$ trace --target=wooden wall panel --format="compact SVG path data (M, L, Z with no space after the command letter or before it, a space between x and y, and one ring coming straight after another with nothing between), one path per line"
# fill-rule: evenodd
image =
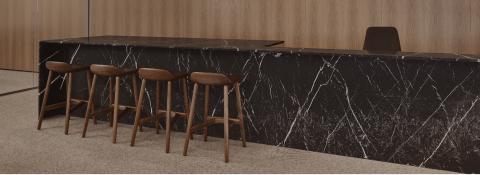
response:
M34 51L35 61L38 64L38 42L42 40L46 40L67 38L86 37L86 0L40 0L36 1L38 10L36 13L35 41ZM35 72L38 68L38 65L34 66Z
M404 51L414 52L461 53L473 53L473 47L471 43L470 20L470 0L407 0L403 1L387 0L383 9L383 26L395 26L399 32L403 52Z
M135 1L134 10L135 22L133 26L135 31L134 36L154 36L177 37L184 37L184 18L186 2L185 0L142 0L140 1Z
M363 47L363 42L366 29L371 26L382 26L382 3L381 5L382 0L307 0L306 13L306 30L305 34L309 38L307 47L333 49L350 49L361 50Z
M7 68L6 57L3 55L6 53L7 47L7 43L6 39L7 35L6 20L8 19L4 16L7 16L7 6L6 1L0 1L0 69L5 69Z
M426 31L427 26L423 19L424 12L427 5L426 1L410 0L405 0L399 1L393 0L389 0L384 2L383 9L382 26L392 26L397 28L399 35L401 46L403 51L408 51L412 52L425 51L429 43L425 39Z
M395 26L399 31L403 51L418 52L463 53L480 54L480 10L480 0L136 0L90 0L90 36L108 35L156 36L175 37L250 39L285 40L285 47L305 47L335 49L362 49L365 31L369 26ZM79 37L85 36L86 0L1 0L0 5L0 68L33 71L38 67L32 63L38 62L38 40Z
M134 5L136 4L135 1L127 0L90 0L90 31L90 36L109 35L130 35L134 34L132 30L135 26Z
M205 38L285 40L285 47L302 47L336 49L362 49L366 29L371 26L395 26L399 31L403 51L418 52L475 53L480 52L476 44L478 40L471 38L478 35L474 30L478 28L480 18L469 17L475 13L470 11L470 5L478 4L478 0L140 0L136 1L120 0L91 0L91 36L109 35L155 36Z
M184 24L185 22L185 37L196 38L220 38L221 36L219 30L221 24L220 19L221 18L220 14L220 10L222 6L221 0L194 0L196 1L191 1L187 4L185 8L186 14Z
M184 29L183 21L185 2L184 0L138 0L134 1L128 0L92 0L90 6L90 36L110 35L133 36L159 36L182 37Z
M185 37L200 38L246 39L267 40L285 40L286 47L292 47L304 43L305 18L304 17L305 0L213 0L197 0L188 2L186 9L187 12L185 22Z
M425 12L429 12L425 16L425 22L428 27L428 34L424 35L426 36L425 40L431 43L427 45L426 52L453 53L472 53L472 43L469 42L471 37L470 32L470 8L471 0L427 0L428 5Z
M306 0L265 0L261 1L253 0L248 0L248 5L247 9L251 9L254 11L247 11L247 24L248 34L254 37L249 39L283 40L285 41L285 47L304 47L307 37L305 34L306 28L305 30L306 23L305 16Z
M475 54L479 54L480 56L480 9L480 0L472 0L471 3L471 36L468 40L472 40L472 45L473 49L472 53Z
M0 48L0 68L5 69L22 70L29 71L33 70L33 32L33 10L34 0L2 0L0 3L0 16L1 20L0 27Z
M37 71L38 65L38 42L41 40L80 37L86 36L86 23L85 19L86 13L86 0L71 0L67 1L63 0L1 0L0 5L0 68L7 69L30 71Z

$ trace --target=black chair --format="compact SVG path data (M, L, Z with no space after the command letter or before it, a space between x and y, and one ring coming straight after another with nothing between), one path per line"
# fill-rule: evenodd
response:
M374 51L379 51L392 52L401 51L401 49L399 37L397 30L395 27L369 27L366 32L366 34L364 42L363 50Z

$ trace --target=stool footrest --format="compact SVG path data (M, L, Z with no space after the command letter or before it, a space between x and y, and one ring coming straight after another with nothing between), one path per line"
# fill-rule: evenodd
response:
M88 103L88 100L73 99L71 99L71 104L87 103Z
M139 120L139 124L141 124L151 121L162 118L167 117L166 112L161 111L161 113L153 115L154 116L145 117L147 118L142 118ZM171 117L173 117L177 115L176 113L172 111L171 113Z
M51 105L45 107L45 111L47 111L59 108L64 107L66 106L66 102L63 102L59 103Z
M70 113L72 113L76 110L80 108L83 104L84 105L89 104L82 101L76 104L76 105L71 108L70 109Z
M89 117L93 117L99 115L107 113L114 111L114 107L110 107L108 108L107 108L95 111L95 112L90 113Z
M58 103L50 105L45 107L45 111L47 111L63 107L66 107L66 101L64 102ZM88 101L84 100L75 99L71 99L71 104L77 105L72 108L71 107L71 111L73 109L75 110L77 106L82 103L88 103Z
M136 107L133 106L119 105L119 110L126 110L136 112ZM112 107L113 109L114 105L113 103L112 105L109 106Z
M195 131L203 128L217 123L215 120L216 119L211 119L196 125L191 127L191 131L190 129L191 133L193 133Z
M224 117L208 116L207 115L207 120L214 120L216 124L217 123L224 123ZM229 124L240 124L242 123L239 119L229 118L228 117Z
M207 119L207 121L201 123L191 127L191 132L194 132L195 131L211 125L220 123L224 123L224 118L222 117L208 116ZM239 124L242 122L238 119L228 118L229 125L230 124Z
M124 116L129 110L123 110L122 112L118 114L118 116L117 120L118 120ZM127 109L128 109L128 108L127 107Z

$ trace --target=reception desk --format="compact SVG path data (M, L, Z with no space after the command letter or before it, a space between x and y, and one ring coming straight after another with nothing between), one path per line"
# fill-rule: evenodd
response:
M480 173L480 60L480 55L417 53L398 52L394 53L379 53L357 50L335 50L300 48L271 47L284 41L266 41L146 37L108 36L41 41L39 63L39 107L42 101L48 73L45 61L60 61L76 64L104 64L132 68L157 68L180 72L214 72L244 77L240 85L247 142L251 142L395 163L468 173ZM48 104L65 101L65 74L54 74ZM95 92L95 109L108 107L109 99L109 78L99 77ZM212 87L210 91L210 115L223 116L223 101L222 87ZM88 93L85 73L75 73L71 98L88 99ZM142 110L143 117L155 113L155 82L148 82ZM131 77L127 76L121 83L120 104L135 106ZM173 83L172 111L185 111L181 83ZM203 121L204 87L200 87L197 102L194 124ZM223 125L213 125L208 131L208 136L223 137ZM185 133L187 121L179 119L171 129ZM230 139L240 139L239 126L231 125ZM133 125L135 113L128 113L119 122ZM64 108L46 112L46 117L65 113ZM162 85L162 110L166 105L166 85ZM237 117L237 107L230 105L230 117ZM71 115L84 118L85 107ZM189 97L192 93L193 83L188 81ZM100 115L99 120L108 120L107 115ZM231 98L229 103L236 104L236 98ZM143 126L155 127L153 122ZM194 134L204 134L200 129Z

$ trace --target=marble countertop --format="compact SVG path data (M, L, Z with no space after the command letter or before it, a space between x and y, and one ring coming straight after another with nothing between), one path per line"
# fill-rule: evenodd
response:
M461 54L451 53L430 53L408 52L376 52L361 50L324 49L314 48L301 48L279 47L270 47L272 46L284 43L284 41L276 40L250 40L228 39L216 39L194 38L182 38L160 37L123 36L96 36L94 37L86 37L65 39L49 40L42 41L39 43L50 43L73 44L96 45L130 46L137 46L158 47L182 49L224 50L239 51L268 52L272 52L296 54L310 54L314 55L319 54L350 55L357 57L376 57L374 56L390 57L396 59L415 59L426 60L449 61L476 62L480 62L480 55Z

